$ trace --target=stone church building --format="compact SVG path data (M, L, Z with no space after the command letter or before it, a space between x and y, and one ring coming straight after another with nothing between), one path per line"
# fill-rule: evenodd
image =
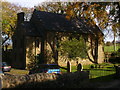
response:
M66 19L66 15L53 13L49 12L40 11L34 10L31 18L30 21L25 21L24 18L24 12L18 13L17 21L17 25L16 30L13 36L13 52L14 58L12 62L13 66L13 67L25 69L26 68L30 68L31 65L35 65L36 62L43 63L55 63L61 65L67 64L66 63L66 61L64 61L64 57L59 55L59 53L57 49L58 45L58 41L59 39L63 40L64 39L69 35L73 34L80 35L87 38L87 42L86 42L91 49L89 49L88 54L88 59L84 60L79 60L80 63L86 64L90 64L91 62L96 63L102 63L104 59L103 42L103 34L99 28L95 25L93 26L87 23L87 20L83 18L77 19L72 19L70 20ZM74 60L72 63L75 64Z

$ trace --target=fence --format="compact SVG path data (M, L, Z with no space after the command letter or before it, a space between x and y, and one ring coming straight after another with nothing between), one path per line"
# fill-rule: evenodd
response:
M113 64L106 64L102 65L99 65L95 66L97 65L93 66L92 66L88 69L82 69L86 71L88 70L89 72L89 77L91 80L104 81L108 81L113 79L117 76L115 76L116 72L116 70Z
M79 63L78 66L74 67L72 66L71 70L72 68L71 72L72 70L72 72L80 70L79 71L83 70L81 71L88 71L89 73L89 78L90 80L105 81L111 80L117 78L118 76L120 76L120 69L119 71L120 68L118 69L117 70L114 64L107 63L102 64L90 65L86 66L88 67L81 66ZM119 73L119 75L118 75L117 73ZM69 68L68 66L67 68Z

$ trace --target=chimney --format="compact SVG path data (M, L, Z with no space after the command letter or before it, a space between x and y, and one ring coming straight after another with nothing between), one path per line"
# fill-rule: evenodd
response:
M24 20L24 12L21 12L17 14L17 23L19 24L23 22Z

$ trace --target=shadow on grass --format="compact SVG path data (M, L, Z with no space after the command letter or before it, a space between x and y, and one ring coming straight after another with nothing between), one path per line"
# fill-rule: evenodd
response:
M103 76L95 78L91 78L90 81L93 82L106 82L111 81L116 79L116 75L114 74L110 74L112 75Z
M84 69L82 70L89 71L94 71L92 70L97 71L116 71L113 69L102 69L97 68L93 69Z
M114 88L115 87L110 85L114 84L114 82L118 79L120 79L120 78L116 78L116 75L114 74L110 74L112 75L108 75L95 78L90 79L90 83L88 84L89 86L89 88L98 88L102 87L103 88L107 86L109 86ZM108 88L109 88L110 87L108 87Z

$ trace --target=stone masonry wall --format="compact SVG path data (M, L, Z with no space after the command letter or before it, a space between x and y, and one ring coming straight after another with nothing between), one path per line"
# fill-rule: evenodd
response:
M54 74L40 73L28 75L12 75L6 74L2 76L2 88L56 88L65 87L69 88L76 87L86 87L87 84L89 80L89 73L87 72L82 71L80 72L69 73L61 74Z

